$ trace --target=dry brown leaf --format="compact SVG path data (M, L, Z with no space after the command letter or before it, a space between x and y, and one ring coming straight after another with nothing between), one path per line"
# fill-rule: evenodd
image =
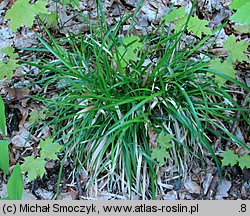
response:
M29 95L30 90L28 88L24 89L14 88L6 88L6 92L7 91L9 95L9 99L12 101L17 101L22 103L20 104L24 107L28 106L27 105L27 101L28 103L29 98L25 98Z
M155 133L153 128L151 127L148 132L149 137L149 141L153 148L156 148L157 146L157 141L156 143L157 135L156 133Z
M189 179L185 181L184 186L188 191L189 193L194 194L192 193L196 194L200 194L201 192L201 187L195 182L190 179L192 178L189 178Z
M230 189L232 185L232 183L231 182L224 179L223 179L221 183L218 184L220 185L218 185L216 194L215 199L219 200L223 200L221 199L228 197L228 192Z

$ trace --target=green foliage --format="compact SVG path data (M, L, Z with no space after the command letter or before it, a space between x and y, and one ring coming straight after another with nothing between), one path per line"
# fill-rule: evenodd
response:
M58 16L56 11L52 12L48 13L50 14L44 13L39 14L39 17L43 20L45 19L47 23L48 26L52 26L57 27L58 25Z
M21 169L19 164L17 164L16 166L15 164L14 170L13 170L11 175L8 181L7 186L8 197L2 198L0 200L21 200L24 188L24 184L21 172Z
M183 48L180 41L181 33L170 34L172 26L166 32L166 20L173 20L175 29L179 21L180 30L187 25L187 30L200 37L202 33L209 34L206 28L207 24L191 17L193 23L198 23L198 28L192 25L188 26L186 17L175 18L174 14L169 17L165 16L165 21L159 24L156 30L145 36L130 36L126 35L122 40L119 36L119 32L122 27L122 21L113 26L106 26L104 13L99 11L98 21L93 25L89 23L91 31L87 38L81 34L62 38L53 37L48 28L44 26L49 38L44 39L38 36L42 44L42 57L46 51L51 60L32 62L26 62L41 69L37 83L45 90L49 88L56 88L63 83L66 88L52 97L37 97L49 109L48 124L54 128L54 139L61 142L71 152L76 164L89 171L89 180L87 184L87 188L98 178L108 174L110 188L117 183L114 179L118 176L123 180L123 188L130 190L134 184L137 191L144 191L140 188L150 188L154 191L157 186L157 173L154 164L158 162L162 167L169 158L181 169L179 162L193 156L197 158L205 152L212 156L220 172L220 162L211 145L211 137L218 136L225 140L232 139L239 145L246 147L244 143L239 140L227 130L227 120L234 120L233 115L229 116L225 113L234 113L237 109L242 115L242 121L247 121L245 112L230 94L230 88L226 85L221 89L215 80L204 77L204 72L209 71L208 66L210 62L197 58L197 53L205 46L209 46L213 40L208 36L194 42L192 47L188 46ZM150 143L157 137L155 133L151 136L151 127L157 132L160 127L164 127L179 139L172 138L162 132L157 139L158 147L153 149ZM231 82L243 89L249 88L229 76ZM216 65L228 67L227 63L218 61ZM149 191L150 197L154 197L154 192ZM174 150L170 150L171 144L175 146ZM220 103L226 99L228 103ZM45 77L42 81L41 74Z
M188 32L193 34L198 37L201 38L202 33L207 35L212 34L212 33L211 29L207 27L209 21L200 19L196 16L191 16L189 21L187 24L187 30ZM174 27L175 33L177 33L182 30L188 19L187 16L184 16L185 9L180 8L172 11L169 14L165 15L165 20L168 21L174 21L175 19L175 23Z
M5 172L3 173L8 174L9 164L9 154L8 145L8 141L4 140L0 140L0 150L1 154L0 161L0 168ZM0 97L0 131L4 136L4 138L7 134L6 125L5 108L3 100L1 96Z
M46 5L48 4L47 1L43 0L38 0L36 3L32 4L29 3L29 0L17 0L13 5L7 12L4 18L10 20L10 26L13 31L24 25L29 27L31 28L33 24L35 17L40 13L48 13L47 10Z
M30 114L29 123L33 124L36 123L37 123L42 120L46 119L47 115L48 114L46 114L48 110L47 109L44 109L40 110L33 110Z
M240 169L248 168L249 170L250 166L250 156L247 154L246 154L242 155L242 156L238 158L239 166L242 168Z
M174 22L174 24L173 28L175 33L177 33L181 31L186 23L187 22L186 11L185 7L181 7L177 9L175 8L167 14L164 15L163 20L165 22Z
M229 54L229 59L235 62L235 61L239 61L239 62L243 61L247 61L248 59L247 55L243 52L247 52L248 44L247 42L242 41L236 42L236 39L234 35L230 35L227 40L227 41L223 43L226 50L228 50Z
M45 168L46 160L45 162L44 158L35 158L32 156L28 156L24 158L25 160L21 167L22 172L28 172L28 179L29 181L33 181L35 179L39 176L42 178L43 176L46 172Z
M210 61L210 67L208 67L212 70L218 71L227 75L233 78L235 78L236 71L234 69L233 64L226 60L221 62L218 58L217 60ZM219 87L223 86L226 83L227 79L219 75L215 74L215 80L218 84ZM207 75L209 76L213 75L213 74L208 72Z
M40 141L40 145L39 145L41 149L40 152L40 157L36 158L32 157L34 156L29 156L24 158L25 160L21 167L22 172L28 172L28 180L31 181L35 179L39 176L41 178L43 177L46 171L45 167L46 161L45 159L56 160L58 159L56 155L62 147L57 143L53 143L53 139L51 138L49 139L48 139Z
M41 158L46 158L50 160L57 160L58 158L56 154L59 152L62 147L62 146L57 143L53 143L53 139L52 138L50 139L46 139L44 142L43 139L40 143L41 153L40 151Z
M118 54L117 52L117 56L115 56L116 61L120 63L123 68L127 66L128 65L130 61L132 61L136 62L137 60L139 50L143 47L143 43L139 42L140 40L141 39L137 36L132 36L124 38L122 40L123 45L122 45L117 48Z
M236 13L232 15L231 20L238 22L245 25L250 25L250 17L248 13L249 13L250 3L249 1L243 8L242 6L239 10L238 9Z
M250 25L250 18L249 14L250 2L249 0L234 0L230 5L230 9L235 10L237 10L231 17L230 19L236 22L238 22L244 25Z
M237 164L238 162L241 169L247 168L250 168L250 156L247 154L245 154L241 156L240 157L231 150L228 150L220 155L223 157L222 162L222 166L226 166L230 165L231 167Z
M163 166L166 162L165 159L169 159L170 158L170 154L169 153L166 149L160 147L156 147L158 148L154 148L152 151L151 159L152 157L152 159L156 159L159 164L159 166Z
M182 29L186 23L188 18L186 15L185 8L183 7L181 7L177 9L174 9L169 13L165 15L164 14L163 21L166 22L171 22L175 21L174 29L176 33L182 30ZM209 24L209 21L200 19L196 16L191 16L189 21L187 24L187 31L190 33L192 33L196 36L200 38L201 38L202 33L207 34L212 34L212 33L211 29L206 26Z
M222 162L222 166L226 166L229 165L234 166L238 161L238 155L234 154L235 153L231 150L229 150L221 154L222 158L223 156Z
M22 198L23 188L24 190L24 185L21 172L20 170L20 166L21 165L17 164L12 172L12 173L8 181L7 187L8 197L6 198L1 198L0 200L19 200ZM6 175L7 173L8 175L9 167L9 156L8 141L6 140L0 140L0 150L1 154L0 161L0 169L2 169ZM4 103L1 96L0 97L0 132L4 133L4 138L7 134L6 125L5 110ZM15 57L15 56L11 49L5 49L6 53L10 56Z
M250 25L234 25L233 28L238 31L242 33L250 33Z
M126 37L122 39L122 41L125 46L125 47L129 47L133 50L138 50L142 48L143 47L143 43L139 42L140 40L141 39L137 36L133 35L132 36Z
M32 10L35 16L39 14L46 14L48 13L48 9L46 7L48 4L49 3L45 0L39 0L34 3L35 4L30 5L29 10L30 8L31 12Z
M170 158L169 149L173 147L172 146L171 142L173 138L172 136L168 134L169 135L164 135L164 134L163 130L159 135L157 139L157 143L160 145L152 150L151 158L157 160L160 166L163 166L166 162L166 160Z
M21 169L19 164L17 164L14 169L8 181L7 187L8 195L8 199L13 200L21 200L24 188L24 184L21 172Z
M234 0L230 3L229 7L232 11L234 8L236 10L240 9L242 6L246 6L244 5L250 1L246 0Z
M6 77L10 79L12 78L13 74L13 72L20 66L16 63L19 61L15 60L18 58L18 54L15 53L13 47L5 47L7 48L0 49L0 53L3 55L3 59L0 62L0 80L5 78Z
M9 165L9 154L8 145L8 141L4 140L0 140L0 150L1 154L0 161L0 169L2 169L6 175L7 173L8 175Z
M205 20L203 20L199 19L196 15L195 17L190 17L190 19L188 23L187 30L188 28L188 32L191 32L196 36L200 38L201 38L202 33L206 34L206 35L208 34L212 34L212 32L210 28L206 27L208 25L209 21Z
M239 61L238 62L244 61L248 61L248 56L244 53L247 52L248 44L247 42L242 41L236 42L236 39L234 35L230 35L227 40L227 41L222 44L224 44L224 48L228 51L229 54L227 60L223 61L221 61L217 59L210 61L210 65L209 69L220 72L232 78L235 78L236 72L234 68L233 62ZM223 86L226 82L227 78L217 74L214 75L215 80L218 84L219 87ZM206 76L212 76L213 74L208 72Z
M23 25L25 25L29 27L32 27L35 16L33 11L30 8L29 0L18 0L13 4L12 8L8 10L5 16L5 19L10 19L10 26L13 31Z
M17 53L15 53L14 48L12 46L8 46L10 47L7 47L0 49L0 53L3 54L11 59L17 59L19 57Z
M187 17L183 17L179 18L176 20L173 28L175 33L176 33L180 32L183 28L187 21Z
M8 135L6 133L6 121L5 112L5 108L3 100L1 96L0 97L0 131L4 136Z
M160 146L161 147L165 149L173 148L172 147L171 141L173 140L173 136L169 134L168 135L164 135L164 133L162 130L157 139L157 141Z
M178 19L185 16L186 15L185 8L186 7L181 7L177 9L176 8L169 12L169 13L164 15L163 20L163 21L167 22L171 22L177 19L178 17Z
M1 80L6 77L10 79L12 78L13 74L13 72L20 66L16 63L19 61L13 60L12 59L10 60L6 63L5 63L2 61L0 61L0 80Z
M65 4L70 4L74 7L75 6L79 6L80 4L80 0L63 0L62 2Z

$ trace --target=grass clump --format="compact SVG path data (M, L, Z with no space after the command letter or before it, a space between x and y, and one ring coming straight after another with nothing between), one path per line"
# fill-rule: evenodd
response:
M129 33L123 37L118 34L122 22L110 28L105 24L105 17L100 9L98 25L94 26L90 23L90 31L88 35L70 35L65 38L56 39L50 33L48 29L44 26L49 38L39 38L43 46L42 51L47 53L49 57L45 59L40 59L39 63L28 62L28 64L41 68L37 83L42 87L41 91L48 89L60 89L50 97L44 94L35 98L43 102L49 112L48 125L53 126L54 138L64 146L65 158L72 156L77 172L83 167L88 173L89 177L86 188L94 184L113 192L120 191L132 198L132 191L140 198L154 198L166 188L167 182L161 179L159 170L165 170L169 167L177 167L180 175L186 175L190 164L194 158L201 160L205 157L213 159L220 171L220 163L213 148L214 141L211 137L220 137L226 140L231 140L240 145L247 147L232 134L228 130L224 122L236 121L232 114L238 110L246 120L245 110L238 105L228 92L230 87L226 85L220 86L210 77L205 76L207 72L221 76L242 87L247 88L232 78L218 71L208 69L209 62L202 59L191 60L202 46L213 46L209 36L205 37L201 42L188 45L184 48L180 48L181 40L185 27L180 32L174 33L166 29L164 22L160 23L154 31L146 36L136 36ZM224 103L225 98L229 103ZM102 180L102 186L98 185Z

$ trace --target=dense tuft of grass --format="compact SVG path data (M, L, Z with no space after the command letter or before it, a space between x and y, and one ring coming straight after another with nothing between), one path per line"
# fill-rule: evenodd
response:
M64 145L65 158L72 156L77 172L83 167L89 174L88 188L95 184L112 192L121 191L131 197L133 193L143 199L156 197L163 189L168 187L166 181L161 179L161 173L169 167L177 167L179 174L186 176L188 169L194 158L201 160L205 157L213 159L220 172L220 164L213 147L214 141L210 137L220 137L224 140L229 140L246 147L243 143L228 131L226 122L235 120L232 114L239 110L244 119L248 121L244 110L235 101L228 91L229 86L218 87L214 80L206 77L209 62L204 59L191 60L202 46L212 47L210 36L205 37L200 43L194 43L181 49L181 38L184 30L176 34L171 33L162 22L150 35L135 37L128 33L125 40L118 34L122 21L113 27L108 28L105 23L105 17L100 9L99 22L95 27L90 22L90 33L86 35L70 35L66 38L55 39L44 25L48 35L47 39L39 37L43 47L42 51L48 53L48 58L36 63L32 62L25 62L40 68L38 85L42 86L41 91L48 89L62 89L50 97L46 95L34 97L44 103L49 112L48 125L53 126L54 136L57 141ZM151 158L152 149L157 148L152 143L157 143L154 138L162 132L173 136L170 158L166 162L163 168L159 168L159 163ZM236 85L246 88L243 84L217 71L209 71L226 78Z

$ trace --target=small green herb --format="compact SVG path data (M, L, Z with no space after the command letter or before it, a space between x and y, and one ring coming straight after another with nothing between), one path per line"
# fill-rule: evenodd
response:
M228 150L220 155L223 157L222 162L222 166L226 166L230 165L231 167L239 163L240 168L242 169L246 168L250 168L250 156L247 154L245 154L241 156L239 156L236 154L231 150Z
M4 54L4 56L6 56L10 58L11 59L17 59L19 57L17 53L15 53L14 48L10 46L0 49L0 53Z
M200 38L201 38L202 33L207 34L205 35L210 34L212 33L211 29L207 27L207 26L209 22L210 21L204 20L202 20L197 17L197 16L193 17L190 17L190 22L189 20L188 25L187 27L188 31L193 33L196 36Z
M167 22L171 22L175 20L185 16L186 15L185 8L186 7L181 7L177 9L176 8L172 10L172 11L167 14L164 15L163 20L163 21Z
M39 17L43 20L45 19L48 25L51 26L57 27L58 25L58 19L57 21L58 16L57 12L53 11L55 12L45 13L43 13L39 14Z
M234 0L230 5L230 9L235 10L237 10L231 17L230 19L234 21L238 22L245 25L250 25L250 18L249 14L250 2L249 0Z
M234 69L233 64L228 61L225 61L221 62L218 58L217 60L211 61L210 67L208 67L212 70L218 71L227 75L233 78L235 78L236 71ZM220 87L226 83L227 79L223 77L216 74L215 75L215 80L218 84L219 88ZM208 72L207 75L210 76L213 74Z
M46 139L45 142L43 139L40 143L41 153L41 158L46 158L50 160L57 160L58 158L56 154L59 152L62 147L62 146L57 143L53 143L53 139L51 137L50 139Z
M158 147L153 149L152 152L151 158L154 159L156 159L159 163L160 166L163 166L166 162L166 160L170 158L169 149L173 147L172 146L171 142L173 138L171 135L164 135L164 134L163 130L159 135L156 141L157 141L159 145Z
M248 168L249 170L250 166L250 156L246 154L242 155L244 156L239 157L238 161L239 163L239 167L240 165L241 169Z
M17 53L15 53L13 47L5 47L7 48L0 49L0 53L3 54L3 58L0 62L0 80L5 78L6 77L10 79L12 78L13 74L13 72L20 66L16 63L19 61L15 60L19 57Z
M239 61L239 62L243 61L247 61L248 59L247 55L244 53L247 52L248 44L247 42L242 41L236 42L236 39L234 35L230 35L227 40L227 41L223 43L226 50L228 50L229 54L229 59L235 62L235 61Z
M13 5L7 12L4 18L10 20L10 26L13 31L24 25L28 27L32 27L35 17L36 16L40 13L48 13L46 6L48 4L47 1L43 0L38 0L35 4L31 4L30 5L29 0L17 0Z
M32 156L24 157L25 161L22 165L21 168L22 172L27 172L28 174L28 180L31 181L35 179L39 176L41 178L43 177L46 172L46 171L45 167L46 161L45 159L56 160L58 159L56 155L62 147L57 143L53 143L53 139L52 138L48 138L50 139L42 140L39 145L41 149L40 153L40 157L36 158L35 158Z
M125 67L129 64L130 61L132 61L136 62L137 60L139 50L143 47L143 43L139 42L140 40L141 39L137 36L131 36L122 39L123 45L122 45L117 48L118 54L118 56L115 56L116 61L118 61L120 62L122 67L124 68Z
M226 165L234 166L238 161L238 155L234 154L232 150L229 150L221 154L222 158L223 156L222 162L222 166L228 166Z
M38 176L42 178L43 176L46 172L45 167L46 161L42 158L35 158L32 156L24 157L25 161L21 166L22 173L23 172L28 172L28 180L31 181L37 178Z
M34 110L30 113L29 124L30 122L32 124L37 123L42 120L46 119L47 114L46 116L46 114L48 110L47 109L44 109L40 110Z

